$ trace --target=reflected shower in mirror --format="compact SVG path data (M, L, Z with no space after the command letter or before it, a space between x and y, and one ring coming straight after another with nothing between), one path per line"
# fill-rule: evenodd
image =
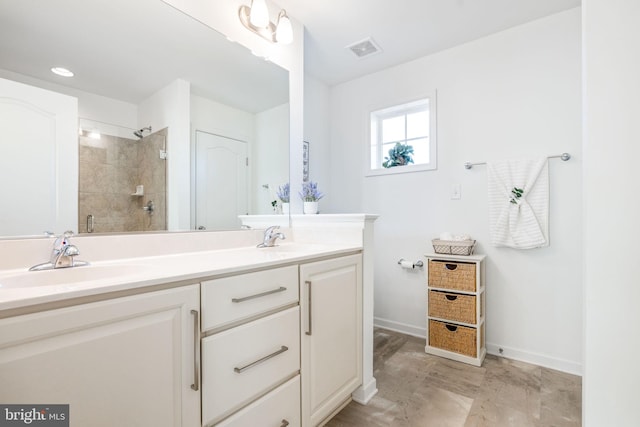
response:
M79 163L78 232L83 233L136 232L166 230L166 160L167 128L151 133L151 126L135 130L128 129L80 118L79 139Z
M99 0L43 2L39 0L0 0L0 77L77 99L77 115L91 132L90 123L109 123L119 130L109 133L118 149L101 155L131 168L134 147L153 146L144 141L162 131L166 144L166 182L164 200L161 191L130 177L87 176L113 166L107 163L80 171L75 164L75 177L52 189L51 199L80 201L79 206L71 210L72 219L61 221L52 218L59 207L49 202L31 211L43 219L33 218L28 228L5 225L0 236L39 235L44 230L61 231L64 223L84 233L92 223L95 232L136 231L155 229L182 230L202 228L209 230L239 228L238 214L272 214L276 188L289 180L289 87L287 71L270 62L255 56L247 49L159 0ZM236 163L245 165L242 178L239 171L205 171L207 163L198 158L198 135L211 135L244 144L246 155ZM73 150L66 145L58 158L48 158L51 172L41 184L35 183L29 167L19 168L10 181L15 183L30 182L33 188L50 187L60 182L61 159L74 159L77 164L98 153L89 153L96 143L86 133L75 138ZM85 200L98 192L94 184L101 179L109 184L109 194L127 194L135 207L113 202L107 206L115 212L100 211L102 200L87 210ZM125 224L124 217L147 207L149 190L156 194L151 225L146 211L142 211L146 227ZM233 200L229 194L213 191L245 181L243 201ZM63 66L76 72L73 78L63 78L49 72L53 66ZM26 193L19 190L11 193L10 205L23 206ZM4 154L12 153L11 140L5 134L1 141ZM210 179L217 174L216 181L206 181L206 192L196 186L207 173ZM131 195L139 184L144 186L145 196L137 200ZM207 219L224 212L231 216L221 221ZM39 152L38 161L46 165L45 152ZM22 162L28 166L29 159L22 150ZM201 205L207 206L207 213L198 213ZM142 141L134 135L134 131L142 131ZM167 212L163 222L157 214ZM158 160L159 147L152 155ZM51 148L52 157L58 148Z

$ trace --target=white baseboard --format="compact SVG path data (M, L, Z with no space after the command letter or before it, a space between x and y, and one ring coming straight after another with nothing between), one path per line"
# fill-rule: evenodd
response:
M375 395L378 392L376 379L374 378L367 384L362 386L355 390L352 394L352 400L362 405L367 405L369 402Z
M487 353L493 355L497 356L533 364L575 375L582 376L583 369L582 364L568 360L551 357L545 355L517 349L487 342ZM426 327L423 328L386 319L375 317L373 326L421 338L426 339ZM502 347L502 353L499 352Z
M374 327L376 327L402 333L408 335L414 336L420 338L426 339L426 326L422 328L411 325L389 320L376 317L374 317Z
M487 342L487 353L497 356L533 364L544 367L568 373L575 375L582 376L582 364L563 359L555 358L540 354L508 347ZM502 354L500 351L502 348Z

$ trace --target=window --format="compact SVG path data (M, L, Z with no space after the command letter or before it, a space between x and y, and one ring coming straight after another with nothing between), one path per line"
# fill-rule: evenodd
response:
M375 111L370 114L370 128L369 167L368 175L376 175L436 169L435 107L435 95L419 100Z

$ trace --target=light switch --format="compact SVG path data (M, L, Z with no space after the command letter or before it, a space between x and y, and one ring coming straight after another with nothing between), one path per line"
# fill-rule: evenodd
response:
M461 199L461 184L453 184L451 190L451 199L453 200L457 200Z

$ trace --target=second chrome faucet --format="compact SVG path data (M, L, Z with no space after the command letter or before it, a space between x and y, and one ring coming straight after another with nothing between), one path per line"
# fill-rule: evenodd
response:
M271 226L265 230L263 238L263 242L257 245L257 247L262 248L267 247L271 247L275 246L275 242L278 238L283 240L286 238L284 234L278 231L280 227L278 226Z
M88 262L84 261L76 261L75 258L80 253L77 247L70 243L70 238L75 234L71 231L67 231L62 235L57 237L54 243L50 256L50 261L45 263L39 264L34 266L29 269L31 271L48 270L50 269L65 268L77 266L88 265Z

